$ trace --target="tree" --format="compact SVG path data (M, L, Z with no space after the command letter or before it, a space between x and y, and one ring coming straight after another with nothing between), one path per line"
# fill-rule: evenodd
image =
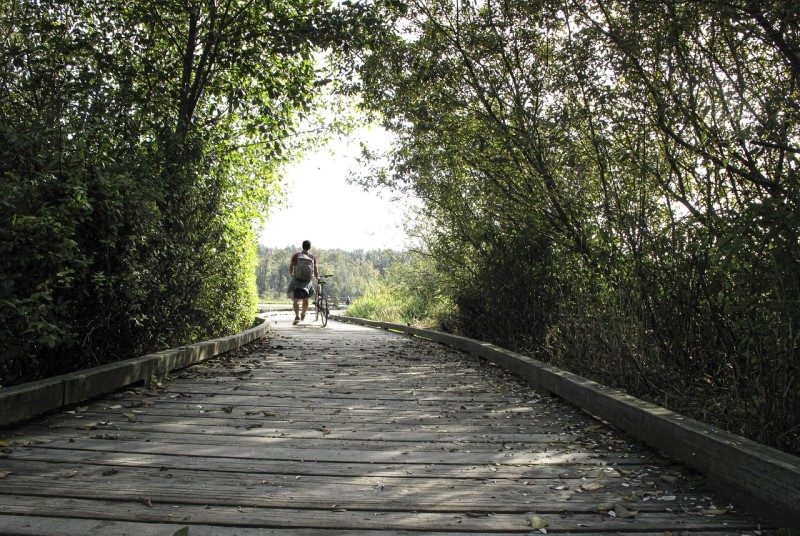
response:
M386 171L364 179L412 192L425 202L427 214L419 231L455 296L462 332L524 351L697 417L725 423L730 429L795 452L800 448L796 327L800 321L799 176L798 61L800 20L793 5L783 2L490 1L414 0L404 10L386 9L386 31L376 35L368 52L355 60L361 78L351 89L363 93L366 108L382 115L401 140Z
M111 0L48 0L44 2L0 0L0 156L0 344L0 381L2 385L110 361L243 328L252 321L256 301L254 224L264 215L278 184L280 166L289 156L298 119L308 113L318 85L312 53L343 41L341 34L369 24L368 9L362 2L336 8L321 0L209 0L138 2Z

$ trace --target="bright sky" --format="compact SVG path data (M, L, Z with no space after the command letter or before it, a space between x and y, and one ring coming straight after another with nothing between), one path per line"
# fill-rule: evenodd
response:
M392 199L390 192L364 191L360 186L348 184L346 179L350 171L357 169L361 142L366 143L371 150L386 150L391 142L390 134L378 126L359 128L346 139L336 139L316 152L307 154L304 160L289 167L286 173L286 202L270 215L260 235L260 243L270 247L284 247L288 245L299 248L302 240L309 239L314 247L326 249L339 248L346 250L391 248L404 249L407 245L403 222L408 204Z

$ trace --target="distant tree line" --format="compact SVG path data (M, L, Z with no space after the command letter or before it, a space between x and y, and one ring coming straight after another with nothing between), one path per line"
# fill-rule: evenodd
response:
M339 249L321 249L313 248L312 253L317 257L320 275L330 274L334 276L328 279L326 288L329 295L336 297L343 301L345 297L355 298L362 295L370 285L384 274L389 266L407 258L407 253L390 250L364 250L346 251ZM291 257L300 248L270 248L258 246L258 262L256 270L256 283L259 296L265 299L285 299L290 278L288 269Z
M457 306L454 320L461 332L510 347L790 452L800 453L800 13L796 2L728 0L506 0L502 1L412 0L386 12L387 25L354 63L361 77L352 87L400 138L386 165L365 177L363 183L387 185L422 198L427 213L418 230Z

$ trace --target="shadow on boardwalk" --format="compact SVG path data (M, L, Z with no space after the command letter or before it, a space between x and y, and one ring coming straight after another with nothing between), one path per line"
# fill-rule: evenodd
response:
M756 522L704 488L702 480L566 404L528 388L494 366L443 346L386 332L332 322L325 328L311 322L291 327L289 316L273 316L277 321L271 340L258 343L238 356L227 356L187 369L150 390L138 387L22 426L7 435L0 464L0 534L170 534L188 525L190 534L288 534L440 532L461 533L592 532L671 533L683 531L746 534L758 529Z

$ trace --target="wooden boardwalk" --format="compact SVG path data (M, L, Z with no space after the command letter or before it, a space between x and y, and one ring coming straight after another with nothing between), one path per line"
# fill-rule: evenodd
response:
M0 534L92 534L171 535L187 526L189 535L472 533L627 533L663 535L673 533L753 534L759 527L752 517L728 508L730 503L708 491L702 480L557 399L534 391L492 365L436 344L391 333L333 322L323 329L317 323L294 326L281 316L269 341L259 342L238 356L227 356L187 369L160 385L126 391L22 426L4 435L0 457Z

